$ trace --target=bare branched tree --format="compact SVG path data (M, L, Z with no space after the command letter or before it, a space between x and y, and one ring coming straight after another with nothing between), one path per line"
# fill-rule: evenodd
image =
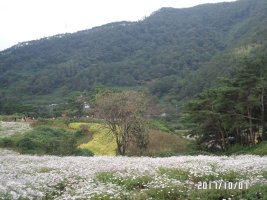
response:
M107 127L116 139L117 147L117 153L120 155L125 155L128 146L130 142L135 142L137 146L141 149L147 148L148 140L146 130L146 124L143 118L144 111L145 111L147 102L144 94L139 92L125 91L120 92L102 92L97 94L95 100L98 112L101 118L105 120Z

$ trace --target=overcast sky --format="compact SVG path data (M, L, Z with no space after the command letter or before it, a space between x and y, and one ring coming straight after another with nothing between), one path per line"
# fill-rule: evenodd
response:
M39 39L43 37L55 35L60 33L73 32L90 28L111 22L127 20L128 21L136 21L141 19L162 7L168 7L183 8L205 3L214 3L234 0L0 0L0 51L21 42L30 40Z

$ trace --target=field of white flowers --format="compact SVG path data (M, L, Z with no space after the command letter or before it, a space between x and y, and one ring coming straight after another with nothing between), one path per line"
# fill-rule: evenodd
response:
M253 156L249 155L237 156L181 156L165 158L135 157L118 157L106 156L86 157L68 156L70 157L47 156L38 156L22 155L9 150L0 148L0 199L18 199L22 200L31 199L91 199L95 200L124 199L142 200L151 199L167 199L171 200L184 199L267 199L267 157ZM30 129L29 125L25 123L5 122L0 122L0 137L4 137L22 133Z
M162 199L186 199L185 196L202 188L198 188L198 181L235 181L248 183L249 187L255 184L267 185L267 157L249 156L250 155L241 156L221 157L213 156L183 156L164 158L134 157L110 157L106 156L94 157L69 157L20 155L11 151L0 149L0 199L131 199L156 199L162 195ZM172 194L176 194L176 198L172 198ZM181 198L177 198L177 194L181 196Z
M25 132L31 129L29 124L28 123L20 122L6 122L0 121L0 138L3 137L8 137L16 134L20 134Z

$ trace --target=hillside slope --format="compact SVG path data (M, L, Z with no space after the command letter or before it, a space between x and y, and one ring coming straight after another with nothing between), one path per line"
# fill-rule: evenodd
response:
M116 22L71 34L59 35L34 41L24 42L0 52L0 91L2 99L15 98L26 101L40 99L41 95L51 96L53 94L63 97L74 91L91 91L96 85L117 86L144 86L149 87L151 93L160 97L168 97L169 102L173 99L180 100L190 97L213 83L218 75L227 74L229 68L235 66L236 58L241 56L261 53L266 55L267 23L267 2L263 0L240 0L236 2L202 5L185 9L163 8L157 11L142 21L134 22Z

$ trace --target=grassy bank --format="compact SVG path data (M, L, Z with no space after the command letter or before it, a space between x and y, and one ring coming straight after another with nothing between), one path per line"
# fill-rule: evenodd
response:
M148 133L149 139L149 143L147 148L141 152L134 144L130 144L127 150L127 156L141 156L164 157L184 154L187 150L188 145L188 141L178 136L165 132L158 130L150 129ZM70 123L69 127L75 130L80 130L85 129L92 134L91 140L87 143L81 144L79 147L82 149L88 149L92 151L96 155L116 155L116 142L113 136L105 126L99 123Z
M96 155L116 155L116 143L115 139L112 134L110 134L108 129L104 127L104 125L97 123L71 123L70 122L69 127L76 130L82 130L87 131L91 134L92 134L90 141L88 143L84 143L79 146L79 148L83 149L87 149L91 151Z
M90 153L88 150L84 151L78 148L80 142L87 140L87 135L80 131L71 131L60 128L55 128L43 125L42 126L38 126L22 134L16 134L9 136L4 137L0 139L0 147L9 148L24 154L29 154L46 155L44 154L53 155L58 155L62 156L71 155L89 155Z

